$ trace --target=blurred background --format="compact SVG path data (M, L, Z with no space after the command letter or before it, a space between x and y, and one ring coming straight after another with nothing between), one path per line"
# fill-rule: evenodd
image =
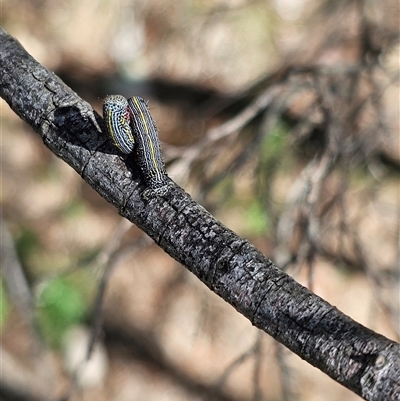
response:
M399 3L395 0L183 0L179 1L133 0L2 0L2 27L21 42L32 56L57 74L101 114L102 100L107 94L139 95L147 99L159 130L168 171L171 177L228 227L247 238L289 274L358 322L394 340L400 341L399 271L400 171L399 112ZM0 314L2 372L0 394L1 400L118 400L335 401L360 399L259 331L155 245L145 234L122 218L68 166L43 146L42 140L1 101L1 221L2 270Z

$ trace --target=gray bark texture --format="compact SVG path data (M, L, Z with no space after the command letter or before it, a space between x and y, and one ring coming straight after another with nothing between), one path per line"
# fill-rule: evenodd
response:
M92 110L91 106L81 99L54 74L42 66L28 54L20 44L0 28L0 94L18 116L28 123L42 138L45 145L72 167L103 197L117 208L120 214L142 229L166 252L197 276L201 281L258 327L305 360L363 398L372 401L400 400L400 345L359 324L288 276L251 244L224 226L173 182L167 195L146 199L141 196L146 188L133 158L122 159L106 135L102 118Z

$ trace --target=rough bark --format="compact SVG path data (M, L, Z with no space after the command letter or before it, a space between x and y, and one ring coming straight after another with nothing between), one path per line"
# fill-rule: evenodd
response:
M97 192L118 209L119 213L146 232L166 252L192 272L208 287L250 320L252 324L269 334L305 360L365 399L371 401L400 399L400 345L357 323L284 273L251 244L221 224L177 185L173 183L167 195L148 199L141 197L145 187L134 160L130 158L121 159L107 138L101 118L54 74L34 60L17 41L0 29L0 94L15 112L41 136L45 145L77 171Z

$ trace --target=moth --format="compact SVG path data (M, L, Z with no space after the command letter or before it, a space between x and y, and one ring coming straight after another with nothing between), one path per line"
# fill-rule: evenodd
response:
M140 97L132 97L127 100L122 95L110 95L105 98L103 105L103 116L106 122L108 133L114 144L123 154L130 154L135 150L137 155L141 170L146 182L149 187L144 194L147 198L153 195L161 195L166 193L170 184L162 157L161 146L158 135L158 131L151 115L146 101Z
M130 126L130 114L127 101L122 95L111 95L106 97L103 104L103 117L106 122L108 134L109 134L115 146L124 154L129 154L134 150L135 142Z

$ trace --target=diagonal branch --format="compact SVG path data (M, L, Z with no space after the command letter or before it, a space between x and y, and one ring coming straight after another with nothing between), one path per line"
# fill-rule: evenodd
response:
M41 136L45 145L72 167L102 196L116 207L120 214L145 231L166 252L192 272L208 287L250 320L252 324L263 330L308 362L351 390L368 400L398 400L400 396L400 345L360 325L298 283L279 269L250 243L222 225L178 186L174 184L166 195L147 200L142 197L145 187L134 161L121 159L107 138L102 119L53 73L44 68L29 55L17 41L0 29L0 94L15 112Z

